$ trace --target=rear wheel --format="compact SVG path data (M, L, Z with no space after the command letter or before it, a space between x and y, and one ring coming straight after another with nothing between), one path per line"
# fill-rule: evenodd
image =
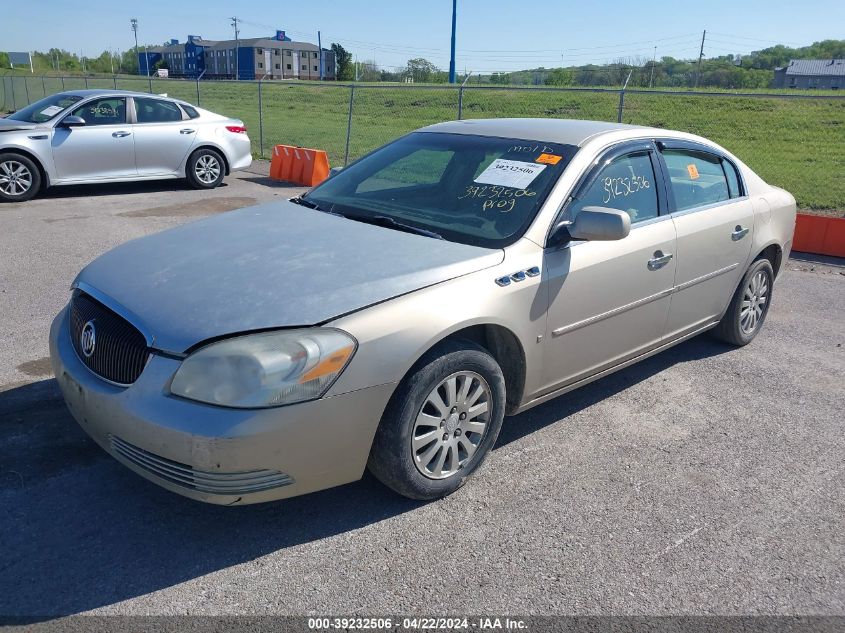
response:
M222 183L225 173L225 167L224 162L221 156L217 151L210 149L200 149L193 153L189 158L186 165L186 174L189 184L193 187L199 189L211 189L217 187Z
M443 497L457 490L481 464L495 443L503 421L505 406L505 381L499 365L484 349L468 341L448 343L429 354L398 388L386 410L375 437L368 464L370 471L383 483L400 494L413 499L429 500Z
M29 200L37 194L41 186L41 174L34 162L25 156L14 153L2 153L0 157L0 200L15 202Z
M717 327L713 332L716 337L734 345L742 346L751 342L760 330L766 317L771 301L774 277L773 267L768 259L761 259L754 262L746 273L737 289L725 314Z

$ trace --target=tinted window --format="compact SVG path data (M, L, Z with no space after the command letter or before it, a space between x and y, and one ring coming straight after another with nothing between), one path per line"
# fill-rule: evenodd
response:
M719 158L710 154L685 150L665 150L663 154L668 170L677 211L715 203L726 200L730 198L726 177Z
M72 111L70 115L82 117L88 126L107 125L112 125L121 124L126 122L126 102L124 98L106 97L107 98L95 99Z
M730 197L733 198L743 196L735 166L729 160L722 159L722 165L726 175L729 189Z
M182 108L191 120L200 117L199 113L196 109L189 105L185 104L181 104Z
M11 120L22 121L33 123L43 123L57 116L82 99L81 96L73 95L60 94L47 97L27 106L6 117Z
M589 206L606 207L625 211L630 215L632 224L653 218L658 216L658 202L654 171L648 151L623 156L615 159L602 169L586 190L579 194L570 204L567 209L567 219L573 220L582 208Z
M180 108L174 103L155 99L135 97L136 118L138 123L154 123L178 121L182 121L182 114Z
M356 189L356 193L393 189L397 189L414 185L433 185L439 183L449 163L455 155L453 151L441 151L423 148L406 155L360 182Z
M312 190L304 197L326 210L352 216L370 217L385 216L402 223L435 232L450 240L489 247L500 247L511 243L520 237L536 214L554 184L578 149L574 146L513 139L457 134L417 132L404 137L372 153Z

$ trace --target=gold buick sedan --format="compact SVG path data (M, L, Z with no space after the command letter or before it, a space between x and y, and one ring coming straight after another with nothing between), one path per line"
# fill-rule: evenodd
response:
M54 320L50 338L53 367L68 406L80 425L112 456L142 476L176 493L215 504L247 504L294 496L358 480L367 468L392 490L415 499L434 499L456 491L481 465L495 443L505 416L519 413L708 330L733 345L747 345L759 333L771 303L774 282L790 250L796 212L794 197L768 184L731 153L704 138L662 129L574 120L500 119L447 122L415 131L367 155L301 197L215 216L121 245L85 267L75 280L69 303Z

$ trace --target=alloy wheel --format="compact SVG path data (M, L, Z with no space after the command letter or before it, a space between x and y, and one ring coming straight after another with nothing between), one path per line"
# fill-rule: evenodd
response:
M751 279L745 289L740 309L739 322L741 331L746 335L752 334L760 324L765 311L769 293L769 282L768 277L764 271L759 270Z
M195 167L195 173L198 179L205 184L212 184L217 180L221 172L220 163L215 157L209 154L204 154L197 159Z
M490 387L482 376L472 371L461 371L448 376L431 391L417 415L412 434L411 443L412 456L417 470L426 477L433 479L445 479L455 474L472 458L485 436L490 418L493 399Z
M15 160L7 160L0 164L0 191L5 194L11 196L20 196L26 193L32 186L33 180L33 176L29 168L22 163Z

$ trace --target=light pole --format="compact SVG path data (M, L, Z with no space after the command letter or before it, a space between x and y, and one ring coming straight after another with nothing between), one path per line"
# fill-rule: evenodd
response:
M135 48L136 58L139 54L138 37L137 35L138 20L133 17L130 21L132 30L133 30L135 41ZM146 75L149 76L150 72L149 63L149 59L146 44L145 46L145 54L144 58L146 67ZM139 63L139 74L141 74L140 70L140 60Z
M452 24L451 27L451 51L449 77L449 83L453 84L456 83L456 22L457 0L453 0Z

